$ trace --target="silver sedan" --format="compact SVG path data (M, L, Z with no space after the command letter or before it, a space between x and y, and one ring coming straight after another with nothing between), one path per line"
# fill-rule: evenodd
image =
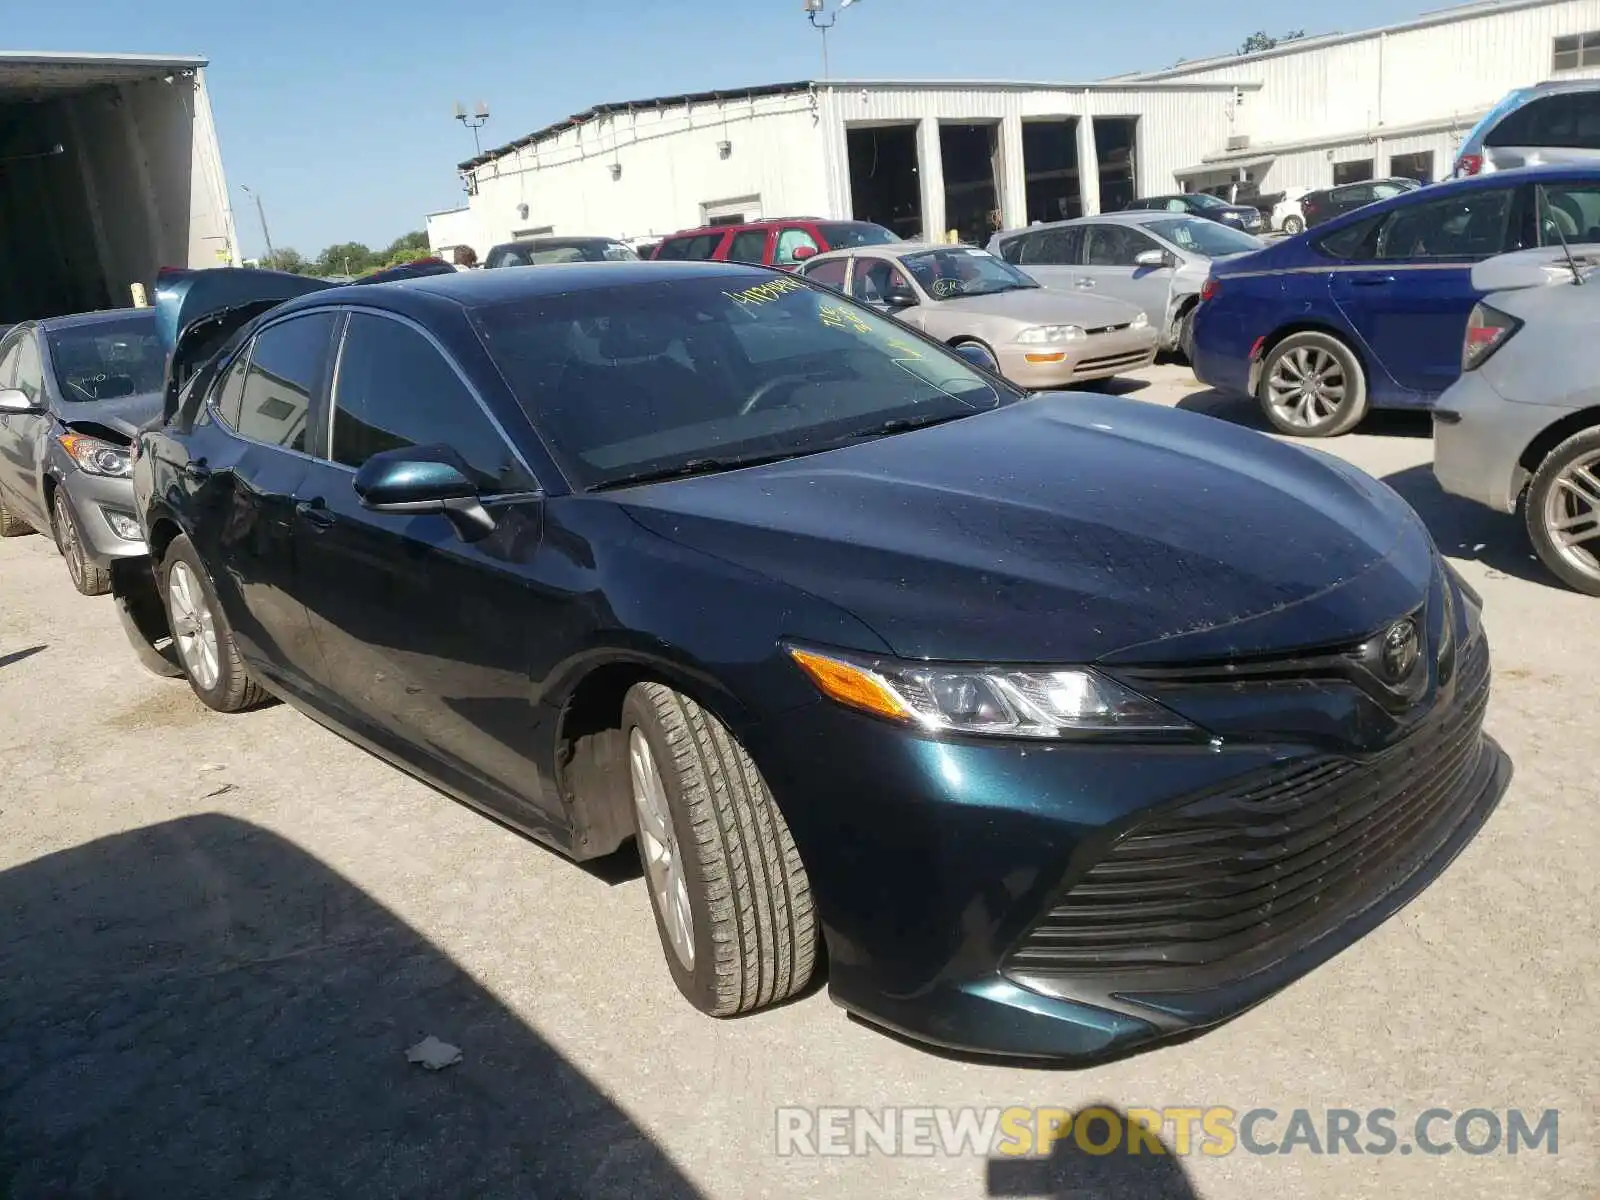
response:
M1266 244L1252 235L1203 218L1163 211L1129 211L1039 225L996 233L987 247L1052 289L1109 296L1137 305L1158 330L1162 349L1183 349L1188 321L1213 261L1260 249Z
M1578 591L1600 596L1600 347L1592 335L1600 320L1600 276L1588 280L1581 264L1600 258L1600 246L1574 247L1571 267L1560 250L1525 251L1487 260L1473 269L1473 287L1489 293L1471 314L1465 335L1462 376L1443 393L1434 410L1434 472L1443 490L1508 514L1522 504L1531 544L1541 560L1563 582Z

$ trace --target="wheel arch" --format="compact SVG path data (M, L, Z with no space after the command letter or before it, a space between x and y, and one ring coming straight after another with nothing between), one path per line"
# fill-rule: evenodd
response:
M1372 368L1358 339L1351 336L1350 332L1323 318L1309 317L1287 322L1261 338L1260 351L1250 361L1248 384L1250 395L1259 398L1261 379L1266 361L1277 346L1290 337L1302 333L1318 333L1335 339L1351 354L1362 374L1366 392L1370 400L1372 385Z
M1519 457L1519 465L1527 474L1521 481L1519 496L1546 457L1559 445L1572 436L1589 428L1600 426L1600 404L1571 414L1552 424L1538 434L1524 449Z

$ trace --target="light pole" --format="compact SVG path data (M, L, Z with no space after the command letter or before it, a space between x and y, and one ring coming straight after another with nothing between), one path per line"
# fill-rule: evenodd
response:
M274 257L274 253L263 205L260 195L247 186L240 184L241 190L255 201L264 241L266 246L267 257L270 261Z
M827 46L827 32L837 21L839 12L850 6L857 0L840 0L832 16L826 20L818 19L825 12L826 0L802 0L803 10L807 15L810 24L821 33L823 69L823 80L829 79L829 66Z
M463 104L459 101L455 104L454 117L473 133L476 156L481 156L481 146L478 131L487 121L490 115L488 107L481 100L476 104L473 112L469 115Z

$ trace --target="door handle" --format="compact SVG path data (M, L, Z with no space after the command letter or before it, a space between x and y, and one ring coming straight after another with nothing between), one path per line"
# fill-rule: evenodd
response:
M314 528L320 531L330 528L337 519L320 496L312 499L298 502L295 506L295 512Z
M1385 286L1394 282L1396 278L1392 275L1359 277L1350 280L1352 286L1361 287L1372 287Z
M204 482L211 477L212 471L202 458L201 460L193 460L185 463L182 469L184 476L194 482Z

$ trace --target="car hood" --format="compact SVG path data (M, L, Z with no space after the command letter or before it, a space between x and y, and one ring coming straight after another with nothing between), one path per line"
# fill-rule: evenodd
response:
M57 405L58 414L63 423L72 426L95 424L106 427L126 436L130 441L135 438L142 427L162 414L162 397L160 393L153 392L93 402L62 402Z
M930 302L931 315L976 315L991 319L1014 320L1019 326L1056 323L1068 323L1095 326L1120 324L1132 321L1140 310L1132 304L1109 297L1081 295L1041 287L1025 288L988 295L955 298Z
M630 489L616 496L637 522L661 536L786 583L845 609L874 630L893 653L909 658L1012 662L1163 662L1210 659L1354 640L1423 602L1433 573L1432 545L1412 511L1392 491L1334 459L1217 420L1128 400L1078 393L1046 396L944 425L771 465Z

